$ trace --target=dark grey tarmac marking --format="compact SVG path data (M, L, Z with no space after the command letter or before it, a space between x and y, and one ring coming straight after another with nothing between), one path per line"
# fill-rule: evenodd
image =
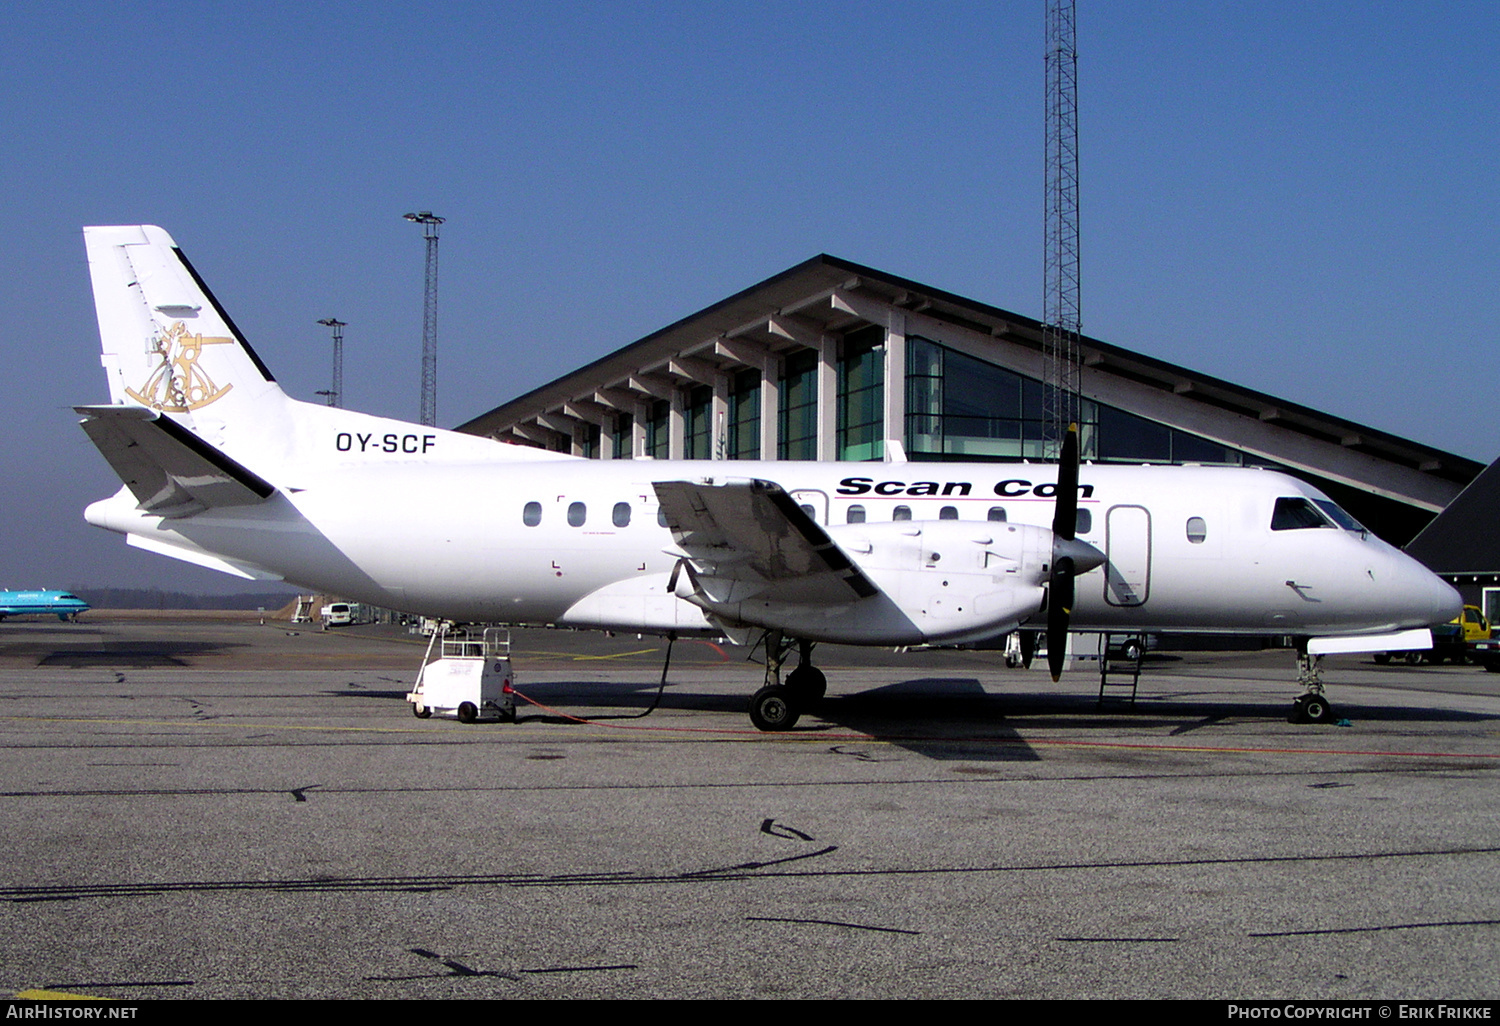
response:
M1180 938L1174 937L1056 937L1055 941L1070 943L1175 943L1180 942Z
M695 884L782 878L855 878L1069 872L1129 868L1155 869L1180 867L1327 863L1379 859L1426 858L1500 854L1500 847L1190 859L1142 860L1010 865L852 869L778 869L769 873L761 870L832 853L835 846L783 859L712 869L668 873L610 872L560 874L480 874L445 876L378 877L334 877L307 879L150 882L70 886L60 885L0 887L0 901L15 903L82 900L88 898L159 896L163 894L224 891L322 893L373 891L398 892L480 886L505 887L645 886L684 883Z
M922 936L922 931L877 926L829 920L774 917L745 916L746 922L762 922L828 926L875 932L890 933L914 936Z
M1500 926L1500 920L1460 920L1458 921L1438 921L1426 923L1394 924L1377 926L1253 933L1247 936L1259 938L1268 938L1385 932L1390 931L1475 926Z
M773 818L767 818L762 821L760 832L768 835L786 839L798 839L806 841L813 841L812 837L794 828L783 825L778 826Z
M712 781L661 783L627 783L403 786L349 787L318 785L319 795L393 795L407 793L512 793L771 789L782 790L851 787L878 787L884 789L948 786L1042 785L1087 782L1180 780L1245 780L1308 777L1308 770L1291 770L1213 773L1188 770L1182 772L1000 776L993 769L956 767L951 771L963 777L914 778L903 780L808 780L777 782L755 781ZM288 795L286 787L186 788L101 788L0 791L0 798L136 797L240 795ZM1377 776L1487 772L1500 771L1500 765L1462 763L1458 764L1419 765L1403 763L1395 766L1360 767L1337 771L1339 776ZM1307 785L1318 790L1353 785L1325 782Z

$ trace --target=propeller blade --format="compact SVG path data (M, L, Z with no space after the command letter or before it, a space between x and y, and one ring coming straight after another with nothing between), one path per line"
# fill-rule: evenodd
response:
M1075 597L1075 575L1077 570L1074 556L1078 547L1076 532L1078 511L1079 439L1077 424L1072 423L1064 436L1059 460L1053 526L1054 543L1047 618L1048 667L1054 681L1059 681L1063 667L1070 619Z
M1064 557L1055 562L1051 576L1047 617L1047 629L1048 667L1055 683L1060 679L1064 664L1070 616L1074 602L1074 566L1072 558Z
M1053 535L1068 540L1075 539L1078 506L1079 456L1078 427L1071 423L1064 437L1059 463L1053 526Z

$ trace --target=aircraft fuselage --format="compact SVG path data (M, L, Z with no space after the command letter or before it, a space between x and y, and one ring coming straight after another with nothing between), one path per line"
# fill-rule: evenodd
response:
M871 537L941 538L913 569L936 587L976 587L988 574L985 540L1014 526L1047 527L1054 510L1056 467L1041 464L821 463L728 461L597 461L560 457L555 461L426 464L418 460L344 469L284 490L264 505L214 509L180 521L142 514L127 492L89 508L91 523L215 554L299 583L367 602L454 619L650 631L716 629L698 608L667 589L681 552L661 520L653 481L758 478L778 482L846 552L868 551ZM1299 635L1378 633L1446 621L1456 606L1454 593L1413 560L1367 532L1334 525L1272 529L1278 499L1327 500L1312 487L1276 472L1235 468L1084 465L1079 481L1079 538L1105 553L1106 564L1078 577L1073 628ZM960 592L935 592L956 602Z

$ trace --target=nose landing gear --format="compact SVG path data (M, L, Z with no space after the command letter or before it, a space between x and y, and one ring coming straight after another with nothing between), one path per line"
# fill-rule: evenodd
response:
M1294 700L1292 711L1287 720L1292 723L1324 724L1334 722L1334 712L1324 693L1321 679L1320 656L1307 654L1305 640L1298 647L1298 682L1306 692Z

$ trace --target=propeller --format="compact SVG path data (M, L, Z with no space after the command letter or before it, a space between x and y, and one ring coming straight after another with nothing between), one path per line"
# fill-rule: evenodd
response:
M1079 432L1076 424L1070 424L1064 439L1059 464L1053 525L1053 555L1049 581L1049 595L1046 627L1049 670L1055 683L1062 672L1070 620L1075 598L1075 577L1103 564L1105 556L1090 544L1076 540L1079 469Z

